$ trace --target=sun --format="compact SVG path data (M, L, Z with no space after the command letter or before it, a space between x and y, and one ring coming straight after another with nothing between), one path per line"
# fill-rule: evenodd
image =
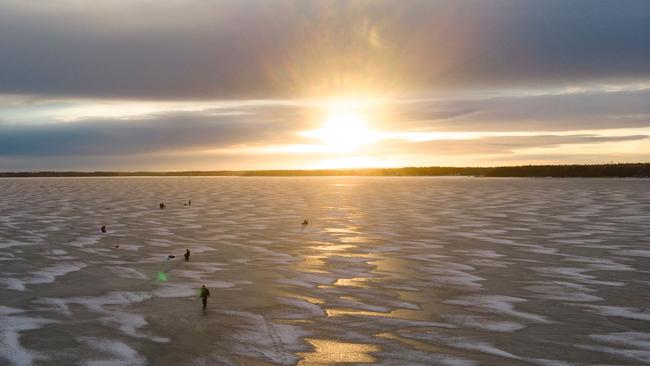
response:
M302 135L320 140L324 144L339 152L353 151L376 140L376 133L369 128L367 121L363 115L357 111L353 110L331 110L328 115L321 128L309 131L305 131Z

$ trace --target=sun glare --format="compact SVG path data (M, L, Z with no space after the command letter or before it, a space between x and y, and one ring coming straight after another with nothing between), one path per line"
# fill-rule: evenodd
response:
M308 137L315 138L319 140L324 144L339 152L352 151L359 149L361 146L369 144L376 140L376 133L369 128L365 117L355 110L331 110L328 115L321 128L314 130L302 132L302 135Z

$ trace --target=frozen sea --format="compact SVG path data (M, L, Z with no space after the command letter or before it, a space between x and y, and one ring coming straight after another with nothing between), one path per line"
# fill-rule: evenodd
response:
M515 179L386 177L255 178L192 178L104 178L0 179L0 365L332 365L347 364L404 365L650 365L650 179ZM212 291L207 310L203 311L196 292L202 283ZM182 260L186 247L193 252L189 262Z

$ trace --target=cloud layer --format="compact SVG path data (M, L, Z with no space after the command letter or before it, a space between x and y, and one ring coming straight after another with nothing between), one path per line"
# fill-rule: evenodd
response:
M452 0L444 1L294 1L276 0L207 2L203 1L152 2L147 0L98 2L91 7L71 0L51 3L5 0L0 3L0 93L144 99L274 98L362 92L407 93L432 89L561 85L598 81L617 82L650 78L647 62L650 57L650 4L645 0L613 1L593 0L561 1Z
M117 120L113 119L87 120L65 123L53 123L42 125L11 125L0 127L0 156L61 156L86 155L123 155L189 151L201 149L216 149L239 144L251 144L272 143L284 137L281 141L287 142L289 127L296 111L287 112L281 109L270 116L268 110L258 113L250 112L238 114L233 114L210 110L198 112L174 113L149 116L145 118L133 120ZM285 116L280 117L283 111Z
M24 167L44 169L51 165L63 169L90 169L127 166L142 169L232 169L310 167L314 161L345 158L344 154L327 154L327 148L317 148L323 141L303 136L299 132L317 128L328 112L317 104L266 102L262 103L242 103L225 107L211 107L190 111L164 111L111 118L79 115L70 122L47 120L43 123L0 123L0 165L5 169ZM554 159L572 161L585 156L584 147L589 147L594 161L608 160L616 152L620 158L642 161L649 156L647 138L650 133L650 91L623 92L575 93L560 95L509 96L474 99L407 100L385 101L370 109L367 117L373 129L381 133L381 139L360 153L377 161L401 160L403 165L445 163L436 157L511 158L541 148L556 155ZM619 150L597 150L601 144L620 144ZM118 103L114 108L121 112L131 109L130 103L121 107ZM629 143L635 143L638 149L626 152L622 147L629 149ZM316 148L304 149L305 144L316 144ZM27 103L24 112L34 107Z
M459 164L488 165L496 163L638 161L650 161L650 66L650 2L643 0L519 0L371 0L331 1L327 0L175 1L129 0L96 1L91 7L76 0L37 2L0 0L0 170L45 169L230 169L314 167L314 162L347 159L393 165ZM345 100L353 96L381 101L363 110L372 129L383 134L381 141L351 154L327 153L318 148L304 149L300 145L324 143L306 138L300 132L318 127L328 116L321 98Z

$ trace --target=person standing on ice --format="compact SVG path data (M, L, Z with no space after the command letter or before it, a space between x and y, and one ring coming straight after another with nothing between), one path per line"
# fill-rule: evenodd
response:
M200 296L202 300L203 309L205 309L207 306L207 299L210 295L210 293L209 289L204 286L203 284L200 290Z
M185 261L189 261L190 255L190 250L188 249L186 249L186 251L184 255Z

